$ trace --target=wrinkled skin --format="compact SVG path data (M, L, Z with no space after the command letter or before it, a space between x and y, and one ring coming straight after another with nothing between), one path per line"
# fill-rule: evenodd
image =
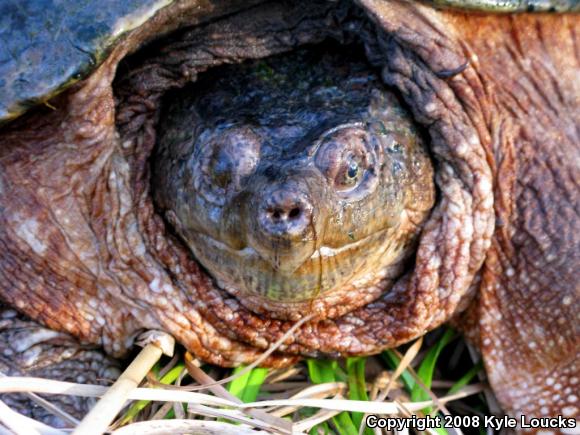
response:
M0 347L2 351L0 358L0 370L4 375L42 377L69 382L110 385L120 376L121 364L93 347L80 345L76 339L70 335L45 328L9 309L0 309ZM22 394L2 395L2 401L12 408L35 419L54 426L66 426L67 421L62 417L56 415ZM97 400L75 396L59 396L57 400L59 408L71 416L78 417L85 415ZM47 397L48 402L53 402L52 397Z
M5 127L0 136L0 293L5 302L52 329L69 332L82 341L102 345L112 355L122 355L138 332L146 328L165 329L201 359L226 366L252 361L295 322L253 313L237 296L220 289L192 257L190 250L155 208L150 190L151 175L148 158L155 147L161 97L171 89L182 88L211 66L270 56L331 38L343 43L362 42L368 62L380 71L383 82L401 95L416 123L428 132L438 196L419 236L413 266L391 286L376 282L372 301L341 316L329 309L326 319L315 318L298 329L267 362L271 365L287 365L301 356L370 354L414 338L460 314L482 353L490 382L504 410L510 414L578 416L580 309L576 272L580 264L580 221L578 208L580 95L578 47L579 19L570 15L485 16L435 10L423 4L401 1L360 0L356 6L341 3L271 4L184 33L157 46L154 51L127 64L113 85L117 64L144 34L135 33L88 79L52 102L57 110L40 109ZM353 304L346 293L340 303Z
M276 318L297 320L314 312L320 319L353 311L388 290L388 284L400 276L414 251L416 238L434 202L433 172L427 153L408 113L365 64L334 53L302 51L240 66L232 66L210 73L183 96L183 92L168 97L169 107L159 123L158 144L153 160L152 187L160 213L166 217L211 276L249 309ZM352 304L345 303L347 293Z

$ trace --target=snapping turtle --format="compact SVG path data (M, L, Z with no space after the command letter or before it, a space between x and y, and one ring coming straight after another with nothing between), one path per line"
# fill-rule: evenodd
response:
M573 15L487 15L435 9L427 4L402 0L360 0L356 2L271 2L254 6L240 2L160 2L115 9L91 31L74 19L65 26L68 42L86 56L62 62L61 68L42 69L45 38L11 53L6 44L3 67L2 118L14 118L27 105L52 97L50 102L6 123L0 131L0 293L5 304L55 331L71 334L85 344L100 344L112 356L122 356L142 329L165 329L200 359L227 366L253 361L299 319L312 315L265 363L274 366L291 364L301 356L367 355L405 342L451 319L462 325L481 349L489 379L504 409L511 414L578 416L579 298L575 277L579 262L579 153L578 18ZM344 48L309 60L301 48L331 42ZM31 344L65 338L38 334ZM19 16L16 7L2 15L4 20ZM17 356L8 364L35 365ZM549 3L573 10L578 3ZM7 355L17 344L6 338Z
M220 287L236 297L243 306L273 318L299 320L306 313L316 314L319 319L338 316L375 299L389 287L386 282L400 276L413 249L413 243L435 200L431 162L410 117L364 62L335 52L325 45L323 53L299 51L241 65L234 65L209 72L194 85L168 97L170 105L158 124L157 149L152 160L152 188L158 212L163 215Z

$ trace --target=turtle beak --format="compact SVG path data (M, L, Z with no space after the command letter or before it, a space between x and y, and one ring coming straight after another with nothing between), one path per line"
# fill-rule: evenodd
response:
M282 182L271 184L254 195L248 210L250 219L248 239L249 243L260 256L265 261L277 272L284 275L292 275L305 261L311 257L317 248L317 227L320 222L319 209L315 204L314 197L311 190L306 183L293 177Z

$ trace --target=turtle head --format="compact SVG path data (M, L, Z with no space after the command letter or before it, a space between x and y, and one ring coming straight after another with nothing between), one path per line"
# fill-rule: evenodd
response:
M357 285L368 285L386 274L400 271L434 199L431 165L418 132L395 96L388 91L366 64L356 62L346 63L335 55L326 54L316 61L301 51L278 63L275 57L265 65L264 61L216 70L187 91L170 97L162 122L153 174L156 201L169 221L199 261L224 289L277 304L311 301Z

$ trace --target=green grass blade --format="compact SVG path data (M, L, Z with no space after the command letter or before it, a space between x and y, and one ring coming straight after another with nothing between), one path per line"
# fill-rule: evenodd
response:
M227 390L232 394L240 399L242 398L245 389L249 379L251 375L251 370L250 372L245 373L231 381L228 385ZM234 376L241 372L244 368L244 366L239 366L233 370L232 375Z
M245 390L243 396L241 400L246 403L253 402L256 400L262 386L270 370L266 368L256 368L251 371L251 375L249 379Z
M313 383L317 384L324 383L335 382L336 380L335 373L338 365L337 361L329 360L318 360L308 359L307 362L308 369L310 377Z
M358 357L354 358L347 358L346 362L349 388L349 398L352 400L358 400L367 401L369 400L367 392L365 372L366 358ZM351 415L355 427L360 428L361 424L363 424L364 413L353 412ZM373 435L374 432L369 428L365 428L363 433L366 435Z
M390 350L385 350L381 355L383 359L392 370L396 370L396 369L400 363L400 358L394 351ZM416 386L420 388L409 371L405 370L401 373L400 377L407 392L411 393ZM434 431L442 435L448 435L448 432L443 428L435 428Z
M346 362L349 391L349 400L361 400L368 401L368 397L366 389L365 368L366 358L347 358ZM362 421L363 413L357 412L352 414L352 419L354 424L359 428Z
M474 377L483 369L483 363L480 361L469 370L457 381L453 385L449 390L447 394L452 394L458 391L463 387L471 382Z
M339 369L337 361L329 360L318 360L308 359L307 364L308 370L311 381L316 384L337 382L340 378L344 376ZM358 435L358 431L352 420L348 412L343 412L332 418L332 423L336 426L337 430L340 435ZM321 426L319 424L312 429L316 434L316 430Z
M139 414L151 401L147 400L139 400L132 405L128 410L121 422L120 425L123 425L129 422ZM167 385L172 384L175 382L185 367L183 363L179 363L166 373L159 381L160 382Z
M385 362L386 362L390 369L396 370L401 361L398 355L392 350L389 349L382 352L381 356ZM405 370L401 373L400 378L406 390L410 393L413 389L415 385L415 381L412 376L408 370Z
M447 329L446 331L436 344L430 349L417 370L417 375L422 381L426 388L430 389L431 387L433 375L436 363L443 349L457 334L451 329ZM411 402L417 402L425 400L429 400L429 396L417 382L411 392ZM431 412L431 408L427 408L423 410L426 414Z
M228 391L235 396L244 402L251 402L255 401L259 393L261 387L268 373L268 369L264 368L255 368L230 382L228 386ZM244 370L245 366L241 366L233 370L234 375Z
M348 412L343 412L332 418L332 420L338 431L339 435L358 435L358 429L354 424Z

